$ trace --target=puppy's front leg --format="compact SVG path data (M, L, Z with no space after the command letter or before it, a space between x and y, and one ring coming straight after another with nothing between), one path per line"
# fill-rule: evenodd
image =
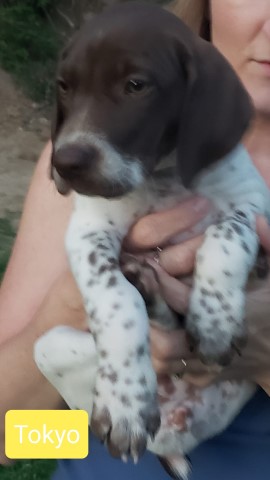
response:
M245 308L245 289L249 273L254 265L258 249L258 238L254 228L255 220L253 215L247 207L247 215L242 207L240 212L236 211L218 225L213 225L207 229L204 243L197 253L197 258L194 285L191 295L189 310L187 317L187 330L198 346L199 352L204 360L217 362L221 364L229 363L234 350L239 351L244 344L246 339ZM252 221L247 220L250 216Z
M118 232L114 231L109 223L100 224L100 218L88 220L75 211L69 227L66 241L69 258L74 275L83 296L89 327L95 339L98 355L98 367L91 424L93 430L107 445L112 455L125 457L129 452L135 461L143 452L146 446L148 435L153 436L159 427L159 413L157 405L157 392L156 378L151 362L148 336L149 324L146 309L142 298L136 288L127 281L120 270L118 260L121 242Z

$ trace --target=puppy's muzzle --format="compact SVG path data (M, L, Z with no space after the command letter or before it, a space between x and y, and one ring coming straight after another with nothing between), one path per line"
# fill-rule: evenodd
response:
M98 170L99 154L98 150L90 145L84 146L71 144L60 147L60 148L53 152L52 161L52 176L60 193L65 194L71 189L82 191L86 189L86 182L89 188L89 180L94 177L94 173Z
M56 152L54 152L52 161L53 165L61 177L66 181L71 182L74 180L78 180L85 177L85 176L94 166L94 169L99 157L98 152L96 148L89 145L88 147L73 145L70 145L59 148Z

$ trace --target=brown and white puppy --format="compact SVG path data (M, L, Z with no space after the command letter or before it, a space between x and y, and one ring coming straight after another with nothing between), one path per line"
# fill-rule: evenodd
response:
M35 347L35 359L42 372L55 385L70 407L86 409L91 416L91 429L105 441L111 454L125 458L130 454L136 461L146 447L166 459L175 475L187 479L189 467L183 456L200 442L225 428L253 392L254 387L245 383L226 382L191 393L185 382L171 379L159 386L152 367L149 349L149 321L144 302L139 292L123 275L118 264L122 240L135 219L149 212L175 205L183 195L188 195L187 187L208 197L215 203L218 213L218 222L207 230L204 243L198 253L193 289L185 327L195 340L199 354L206 360L224 364L231 359L232 345L239 345L245 336L245 285L257 255L258 241L255 229L255 213L269 214L269 192L240 141L252 117L251 103L247 94L230 66L212 45L198 38L175 16L156 6L132 3L109 9L88 22L75 36L65 50L59 63L56 114L53 130L52 175L61 193L75 191L75 204L66 239L67 250L72 270L83 297L91 334L61 327L40 338ZM171 312L164 306L164 314L171 326Z
M61 57L58 74L57 108L55 125L52 134L54 148L52 164L62 179L73 189L79 193L109 197L122 195L138 185L138 181L150 174L161 160L175 150L181 180L187 187L199 171L226 155L236 146L250 122L252 111L250 100L231 67L212 45L198 38L174 16L157 7L134 4L127 4L113 8L89 21L68 45ZM119 182L118 175L123 171L135 171L125 182ZM111 159L111 149L117 158Z

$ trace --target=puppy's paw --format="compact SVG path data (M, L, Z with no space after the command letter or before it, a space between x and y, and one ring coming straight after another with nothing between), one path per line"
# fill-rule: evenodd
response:
M109 365L100 368L96 384L93 413L91 417L91 428L96 435L106 444L111 455L125 459L130 455L135 463L145 451L148 437L154 437L160 425L160 415L157 402L156 385L156 378L150 363L143 368L137 369L135 363L132 367L130 360L130 365L118 370Z

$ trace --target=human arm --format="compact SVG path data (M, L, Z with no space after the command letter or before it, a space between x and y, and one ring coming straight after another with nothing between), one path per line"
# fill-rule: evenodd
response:
M1 461L4 457L4 417L6 410L13 408L23 409L36 408L56 408L62 404L60 397L40 373L33 361L33 344L35 340L41 333L55 324L69 322L69 308L65 308L65 284L55 285L56 279L62 276L68 267L63 246L64 242L64 235L71 209L71 199L61 197L56 191L53 184L49 179L49 169L51 145L48 144L41 155L34 174L26 200L17 238L13 250L0 290L0 389L1 393L0 410L0 441ZM59 303L46 297L50 289L53 294L59 293ZM77 316L71 320L76 323Z
M61 273L67 269L68 265L64 249L64 237L71 210L72 202L71 197L63 197L59 195L53 183L49 177L49 171L51 146L49 142L43 151L37 164L25 202L22 216L17 236L4 278L1 285L0 298L0 345L5 341L23 329L32 319L51 286Z

